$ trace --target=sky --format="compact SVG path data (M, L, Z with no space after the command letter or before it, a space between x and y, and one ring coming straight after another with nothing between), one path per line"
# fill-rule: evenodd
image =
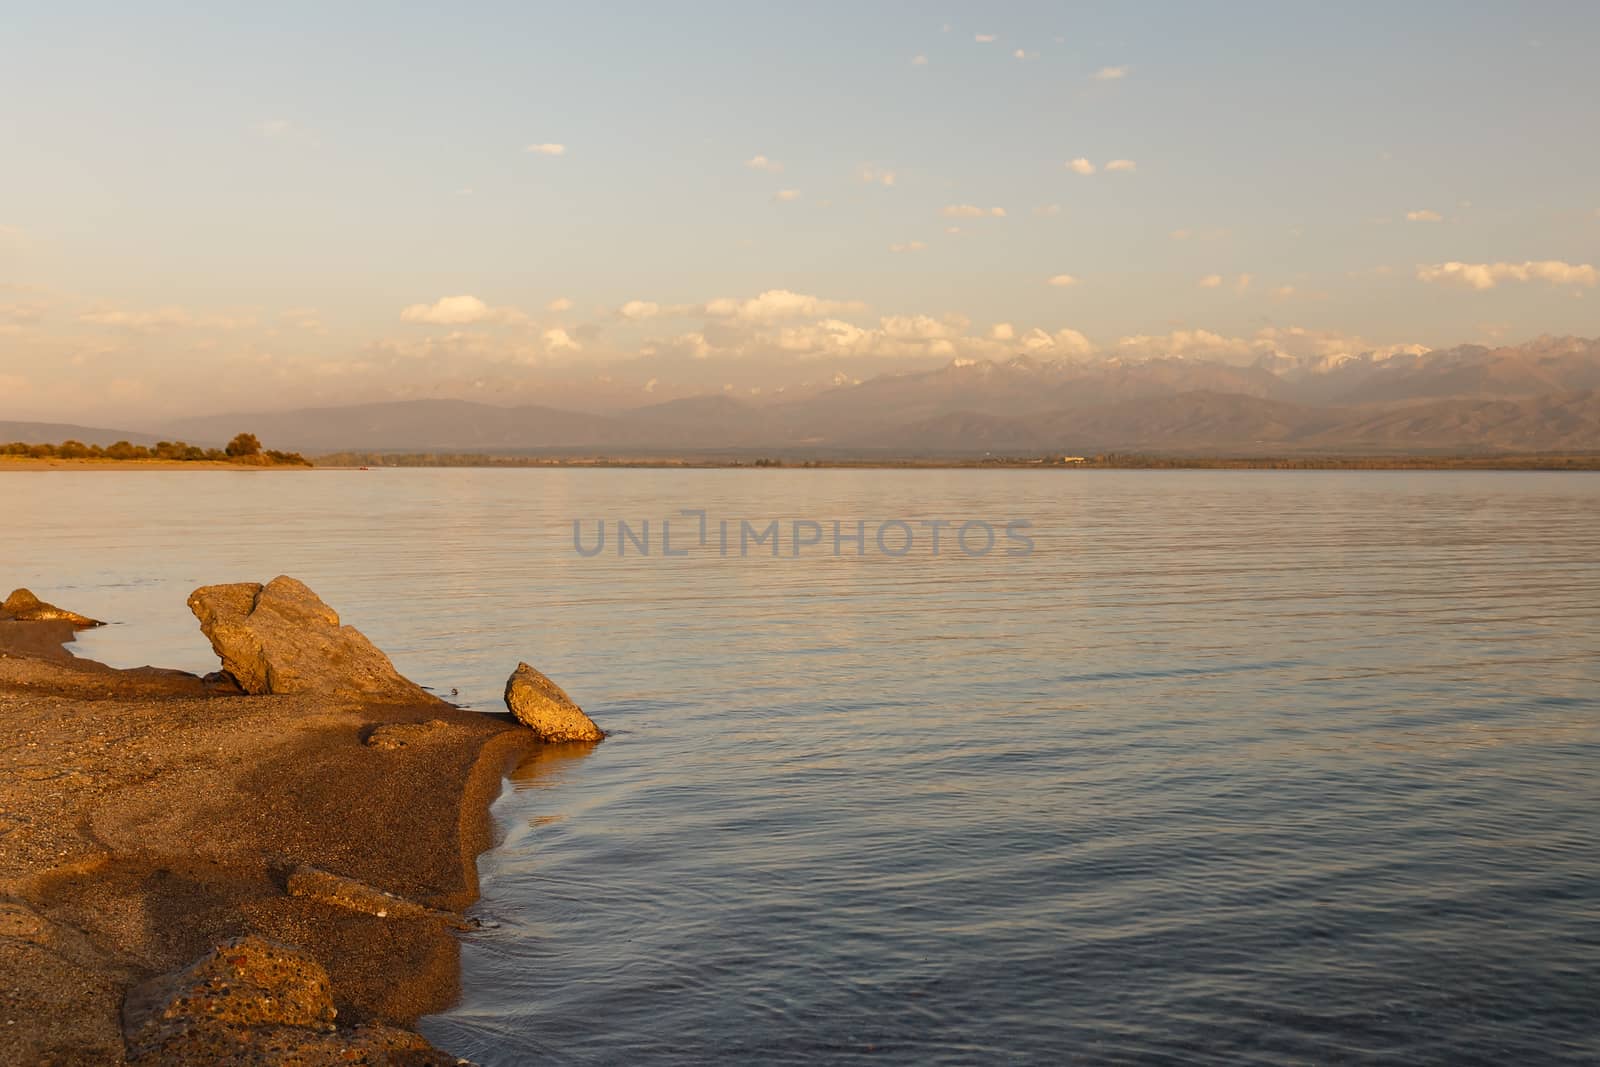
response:
M770 397L784 388L976 359L1253 358L1522 341L1544 333L1600 335L1600 140L1593 58L1600 46L1600 4L943 4L760 4L57 4L10 9L0 75L0 417L84 421L426 396L616 408L704 390Z

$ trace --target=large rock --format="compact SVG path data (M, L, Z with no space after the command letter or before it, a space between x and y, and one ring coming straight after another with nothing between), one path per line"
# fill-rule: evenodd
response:
M8 617L20 621L64 621L81 628L96 627L104 624L99 621L55 606L41 600L26 588L17 588L0 605L0 618Z
M248 694L321 692L389 703L439 703L438 699L398 673L389 659L355 628L340 623L339 615L302 582L281 575L265 585L246 583L202 587L191 594L187 603L225 668Z
M606 736L562 689L547 677L526 663L520 663L506 684L505 703L515 718L533 730L545 742L597 741Z

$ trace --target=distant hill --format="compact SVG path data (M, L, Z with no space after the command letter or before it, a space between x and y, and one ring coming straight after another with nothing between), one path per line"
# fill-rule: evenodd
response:
M32 444L58 444L68 440L75 440L88 445L109 446L122 440L137 445L154 445L160 437L133 431L107 429L60 423L13 421L0 421L0 443L22 442Z
M827 389L795 400L753 402L716 393L598 415L535 405L506 407L456 399L417 400L180 419L160 429L166 437L213 445L245 430L278 447L306 452L558 452L647 455L741 450L787 454L961 455L1075 453L1115 450L1203 453L1430 451L1600 451L1600 340L1546 337L1518 346L1386 351L1295 358L1273 350L1250 362L1167 358L1040 361L1025 355L1002 361L957 360L937 369L884 376ZM14 438L153 441L154 435L42 424L2 424Z
M1388 410L1382 413L1354 412L1340 423L1297 440L1302 447L1332 450L1359 446L1369 450L1386 449L1401 452L1416 450L1584 451L1600 448L1600 389L1581 392L1517 397L1448 400Z
M615 431L604 418L537 406L507 408L462 400L429 399L295 410L284 412L203 416L178 420L168 425L168 432L189 441L225 440L236 432L250 432L278 447L317 452L345 449L435 451L471 451L539 447L536 442L549 441L580 446L608 439Z

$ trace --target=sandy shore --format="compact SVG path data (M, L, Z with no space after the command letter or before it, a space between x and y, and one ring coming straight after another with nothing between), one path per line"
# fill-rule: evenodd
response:
M125 1063L122 1004L131 986L194 962L223 940L251 934L306 950L328 971L340 1031L360 1022L412 1027L419 1016L446 1008L458 994L458 949L453 916L477 898L475 858L492 840L487 808L509 767L536 745L530 733L507 719L445 707L380 707L307 696L240 696L181 672L119 671L73 657L59 644L72 635L65 623L0 621L0 1063ZM356 880L423 906L374 915L287 891L290 872L304 865ZM397 747L365 743L382 724L434 722ZM380 1054L341 1062L431 1063L452 1061Z

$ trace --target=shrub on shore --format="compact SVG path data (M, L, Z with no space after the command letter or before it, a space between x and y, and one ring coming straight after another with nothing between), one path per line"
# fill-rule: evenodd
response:
M312 466L311 462L298 453L262 448L254 434L238 434L225 449L204 448L181 441L161 441L153 446L134 445L127 441L118 441L108 446L90 445L70 439L59 444L15 442L0 445L0 455L39 459L94 459L120 461L152 460L170 462L224 462L254 466Z

